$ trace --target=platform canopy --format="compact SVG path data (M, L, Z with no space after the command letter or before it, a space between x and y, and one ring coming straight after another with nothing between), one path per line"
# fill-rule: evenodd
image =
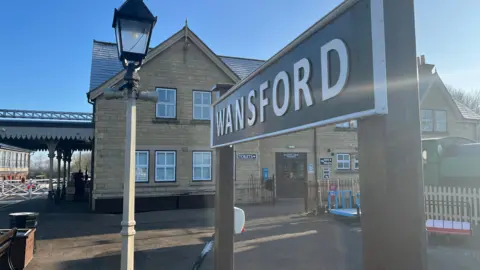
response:
M56 142L57 149L66 149L82 151L91 150L94 136L94 126L92 122L77 122L55 121L18 120L0 120L0 142L10 145L36 151L48 150L47 142Z

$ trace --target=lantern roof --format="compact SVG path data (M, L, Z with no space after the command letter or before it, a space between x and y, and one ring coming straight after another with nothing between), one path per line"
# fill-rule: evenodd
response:
M126 0L119 9L115 9L112 27L116 28L117 19L119 17L136 21L150 22L155 24L157 17L154 16L142 0Z

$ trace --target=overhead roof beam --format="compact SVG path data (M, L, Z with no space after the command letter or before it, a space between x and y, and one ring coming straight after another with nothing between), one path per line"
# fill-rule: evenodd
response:
M73 112L46 111L24 110L20 110L0 109L0 118L5 118L10 119L17 118L28 119L42 119L53 120L76 121L89 121L89 122L93 121L93 113Z

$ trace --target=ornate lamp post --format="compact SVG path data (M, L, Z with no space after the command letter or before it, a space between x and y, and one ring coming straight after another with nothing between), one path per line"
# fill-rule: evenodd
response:
M123 216L121 224L122 228L120 235L122 236L121 267L122 270L134 270L134 249L135 221L134 217L135 189L135 162L136 140L136 99L148 100L156 102L158 98L157 92L142 92L138 90L140 78L137 72L141 65L148 51L152 31L157 19L149 10L142 0L127 0L120 8L114 10L113 27L115 31L119 58L126 70L124 78L125 82L118 90L108 89L104 93L106 99L122 99L126 100L126 131L125 154L125 167L123 202Z

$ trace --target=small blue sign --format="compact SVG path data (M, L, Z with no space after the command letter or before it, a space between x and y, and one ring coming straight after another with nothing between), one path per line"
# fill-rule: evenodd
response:
M263 170L263 179L266 180L268 179L269 175L268 168L263 168L262 172Z

